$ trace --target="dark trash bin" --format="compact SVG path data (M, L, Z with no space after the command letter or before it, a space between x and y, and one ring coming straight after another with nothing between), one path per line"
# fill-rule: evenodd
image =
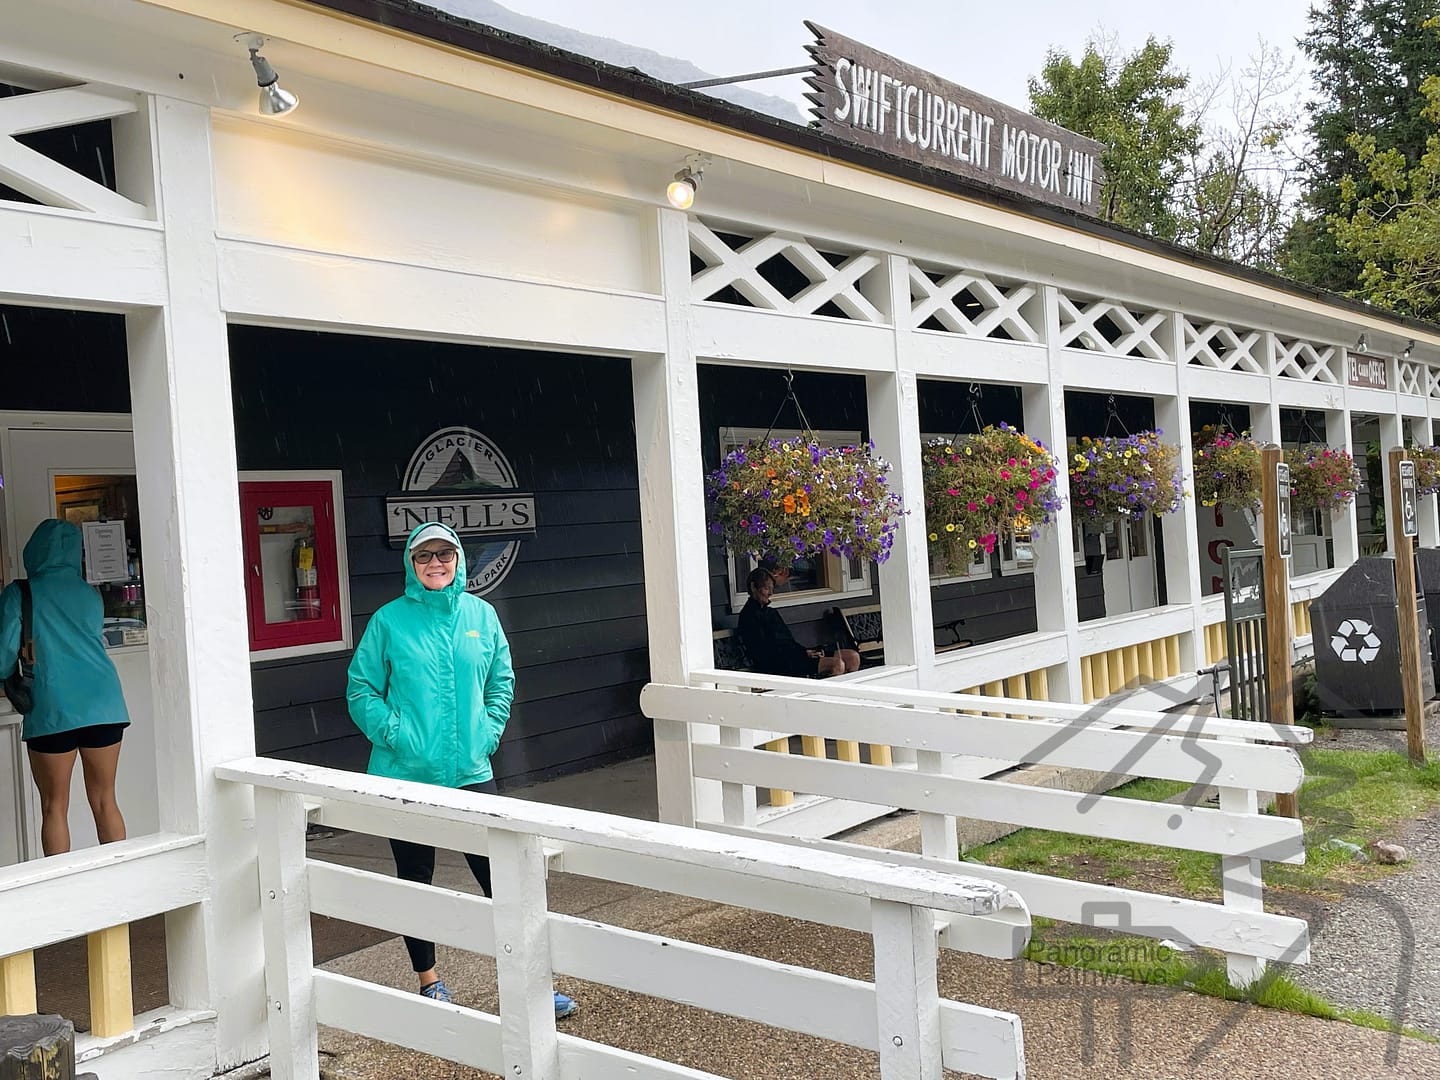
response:
M1416 568L1418 585L1424 598L1427 611L1440 611L1440 548L1421 548L1416 551ZM1436 628L1432 624L1429 635L1430 656L1432 660L1437 690L1440 690L1440 636L1436 632Z
M1338 716L1361 716L1370 714L1403 712L1404 704L1400 671L1400 659L1393 562L1386 557L1359 557L1310 607L1318 700L1323 711ZM1429 630L1424 596L1417 598L1422 657L1428 649ZM1434 696L1436 679L1433 665L1421 663L1422 699Z

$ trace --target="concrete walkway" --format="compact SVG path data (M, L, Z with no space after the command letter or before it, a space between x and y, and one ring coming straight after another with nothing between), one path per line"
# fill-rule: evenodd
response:
M1070 969L1024 962L1004 963L946 952L941 959L941 991L951 998L1018 1013L1023 1019L1028 1074L1032 1079L1167 1080L1174 1078L1394 1078L1440 1078L1440 1046L1344 1024L1227 1003L1185 992L1113 983ZM875 1055L663 1001L559 977L556 987L581 1001L581 1011L563 1023L563 1031L734 1078L846 1080L878 1076ZM860 978L871 978L868 936L564 874L550 878L551 909L622 926ZM334 1080L446 1080L489 1075L332 1030L322 1033L324 1074ZM512 794L545 802L655 818L653 761L641 760L532 787ZM492 1012L498 1008L493 961L441 948L438 967L459 1003ZM395 938L334 961L326 968L403 989L414 985L402 944ZM341 836L311 842L311 855L391 873L388 845L370 837ZM475 892L468 870L458 856L441 853L436 884ZM893 833L901 822L890 818L886 828Z

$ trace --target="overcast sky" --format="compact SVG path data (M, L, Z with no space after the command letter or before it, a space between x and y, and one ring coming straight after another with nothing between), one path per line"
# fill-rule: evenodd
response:
M1149 34L1174 42L1176 63L1199 81L1230 63L1238 73L1261 38L1293 55L1295 39L1304 32L1309 0L1025 0L1007 2L959 0L723 0L713 2L644 0L499 0L511 10L682 58L722 76L807 64L804 46L812 39L802 23L806 18L1014 107L1028 108L1027 77L1039 72L1048 48L1057 47L1077 56L1087 38L1099 31L1116 34L1126 52L1138 48ZM799 76L749 84L752 88L795 100L806 107Z

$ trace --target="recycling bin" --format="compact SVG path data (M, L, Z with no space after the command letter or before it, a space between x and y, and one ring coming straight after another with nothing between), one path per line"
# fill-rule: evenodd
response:
M1403 713L1404 705L1400 672L1400 654L1393 563L1389 558L1359 557L1310 607L1318 701L1323 711L1340 717ZM1423 700L1434 696L1436 679L1433 663L1420 664ZM1429 647L1429 632L1424 595L1417 599L1423 658Z

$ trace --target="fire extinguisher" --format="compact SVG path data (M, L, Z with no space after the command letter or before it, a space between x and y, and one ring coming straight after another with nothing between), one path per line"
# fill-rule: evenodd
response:
M298 538L291 556L295 574L297 611L299 619L312 620L321 618L320 595L313 537Z

